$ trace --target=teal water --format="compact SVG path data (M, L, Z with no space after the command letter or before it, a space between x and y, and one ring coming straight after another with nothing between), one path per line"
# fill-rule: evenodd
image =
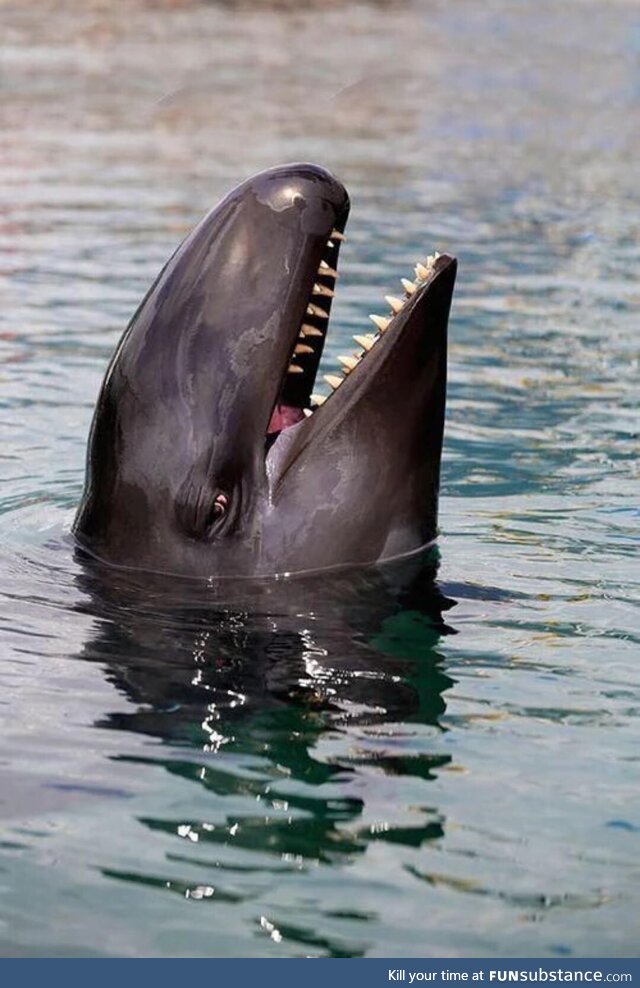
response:
M638 617L638 328L640 309L640 10L624 0L465 0L461 2L234 6L191 2L148 2L71 4L39 0L3 5L0 122L0 953L35 955L244 955L271 956L634 955L640 927L640 629ZM229 590L222 595L99 581L74 559L68 533L82 485L86 434L105 365L128 317L177 241L228 188L262 166L295 159L312 159L335 170L350 189L353 205L325 371L417 260L434 249L455 252L461 266L451 325L450 384L440 520L438 591L413 577L399 590L395 574L256 594Z

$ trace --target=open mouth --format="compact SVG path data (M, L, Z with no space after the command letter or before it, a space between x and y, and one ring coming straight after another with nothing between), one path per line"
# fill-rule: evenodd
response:
M328 395L316 390L321 357L328 336L331 305L336 293L338 275L338 258L341 246L346 239L342 230L334 229L330 235L317 271L302 323L291 353L279 396L274 407L267 431L267 450L271 447L280 434L289 428L314 415L333 395L347 379L366 375L367 367L375 358L379 344L387 334L393 335L393 329L400 321L404 322L409 306L412 310L436 274L452 260L449 256L434 253L415 265L413 279L401 278L402 292L398 295L385 295L385 301L389 311L385 314L373 314L369 316L374 331L367 330L353 337L358 349L354 352L338 356L339 367L322 377L329 389Z

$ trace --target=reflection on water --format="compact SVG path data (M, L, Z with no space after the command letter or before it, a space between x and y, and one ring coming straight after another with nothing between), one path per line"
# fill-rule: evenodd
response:
M638 9L625 0L440 2L245 6L182 0L140 0L78 4L39 1L1 7L3 46L0 111L0 809L0 953L271 955L631 954L637 946L639 840L638 759L637 398L640 257ZM418 258L438 248L459 255L460 275L451 323L450 379L437 583L432 566L257 586L158 584L97 571L75 558L67 533L81 489L87 429L105 363L138 300L183 233L231 186L254 170L295 158L315 160L337 171L354 200L325 371Z
M452 686L436 646L440 636L451 632L441 614L453 605L433 584L433 565L407 573L394 568L383 572L299 581L293 593L289 584L221 586L201 592L185 586L181 602L174 586L169 590L170 610L146 587L123 586L106 593L103 576L87 582L89 612L101 618L95 638L87 643L81 658L101 663L109 680L132 701L129 712L108 716L101 726L153 736L163 741L162 751L119 756L118 761L164 772L201 790L166 815L139 817L139 824L173 844L161 874L138 868L101 867L102 874L138 886L167 889L183 897L233 903L252 902L260 875L299 877L320 866L347 866L378 841L416 847L444 836L444 819L434 807L418 807L395 822L388 808L379 817L358 780L361 774L430 780L452 757L438 746L430 752L429 739L438 738L445 691ZM361 954L365 949L358 939L322 935L286 917L266 919L261 924L275 941L284 936L294 945L317 948L336 956ZM372 910L343 904L337 911L344 920L363 921ZM328 759L317 754L348 736L348 748ZM396 724L404 724L402 735L384 740Z

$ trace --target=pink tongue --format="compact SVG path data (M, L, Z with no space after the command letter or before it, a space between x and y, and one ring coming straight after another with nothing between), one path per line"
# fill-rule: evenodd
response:
M274 409L268 428L267 434L278 432L301 421L304 417L302 410L296 407L279 404Z

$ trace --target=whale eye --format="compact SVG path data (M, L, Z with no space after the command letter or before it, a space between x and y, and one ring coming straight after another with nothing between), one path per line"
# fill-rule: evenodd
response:
M215 533L225 518L227 513L229 502L228 496L220 491L216 496L212 502L206 522L206 528L209 536Z
M217 515L221 515L225 513L227 508L228 500L227 496L223 492L217 495L214 501L214 513Z
M217 521L224 517L227 511L228 499L224 493L219 493L214 500L211 513L213 522Z

